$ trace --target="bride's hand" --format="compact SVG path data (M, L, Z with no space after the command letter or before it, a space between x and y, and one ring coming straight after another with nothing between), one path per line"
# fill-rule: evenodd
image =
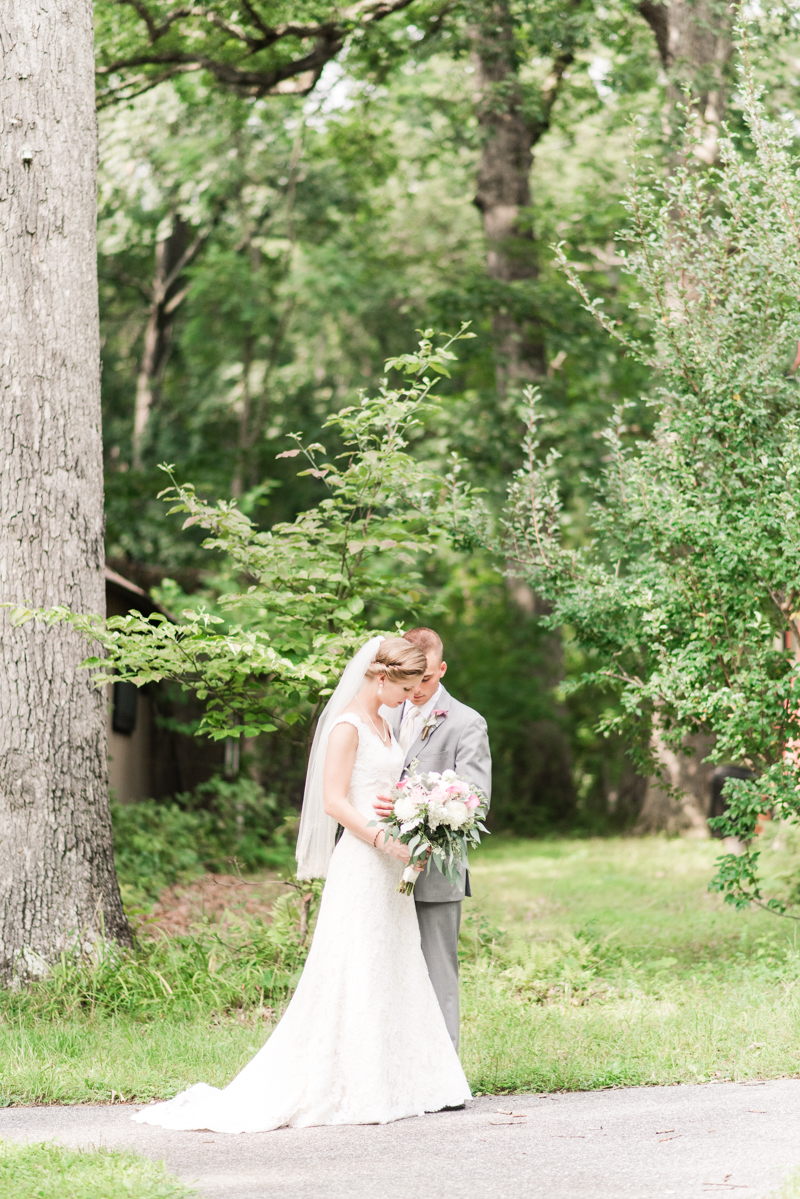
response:
M384 839L381 847L385 853L401 861L404 865L408 865L410 858L410 852L408 846L392 838L387 839L383 833L382 835Z

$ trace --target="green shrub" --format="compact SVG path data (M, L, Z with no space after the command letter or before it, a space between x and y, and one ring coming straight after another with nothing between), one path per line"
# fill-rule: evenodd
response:
M130 904L155 899L166 886L195 877L207 870L230 871L234 864L243 871L266 867L291 867L293 850L291 842L292 821L281 812L275 799L251 778L244 776L231 781L216 777L167 803L150 799L127 805L112 801L116 869L125 900Z
M121 804L112 800L112 814L116 868L120 884L126 897L156 898L163 888L177 881L183 881L203 871L207 848L210 814L185 811L175 803L165 804L150 799L130 804Z
M229 869L233 858L243 870L271 867L293 866L293 838L291 834L296 813L283 811L275 797L247 775L241 775L232 781L217 776L198 786L194 792L179 794L175 802L188 814L211 818L207 825L204 865L213 870Z

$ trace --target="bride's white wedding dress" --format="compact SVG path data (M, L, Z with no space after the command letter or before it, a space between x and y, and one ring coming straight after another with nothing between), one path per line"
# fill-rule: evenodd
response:
M422 956L414 899L396 892L403 864L344 831L331 858L313 942L300 982L285 1014L268 1041L237 1077L222 1091L200 1082L170 1101L144 1108L133 1119L171 1129L204 1129L232 1133L265 1131L284 1126L384 1123L462 1104L471 1097L467 1081L449 1036ZM359 740L348 798L363 815L374 819L373 803L377 792L385 791L399 779L405 758L394 737L388 747L357 715L347 713L334 722L348 721L357 727Z

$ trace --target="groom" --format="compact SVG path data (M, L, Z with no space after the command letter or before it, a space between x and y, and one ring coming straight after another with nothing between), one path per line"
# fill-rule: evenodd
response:
M398 709L380 709L392 727L405 755L405 771L416 758L422 772L451 769L491 797L491 760L486 722L480 714L449 695L441 682L447 669L441 637L431 628L417 627L403 634L404 639L421 648L426 655L427 669L411 698ZM449 883L435 863L431 862L430 868L421 874L415 886L414 893L423 951L432 983L454 1046L459 1047L458 943L462 899L471 894L467 869L461 866L461 882L456 886ZM391 814L390 797L380 795L374 807L381 818Z

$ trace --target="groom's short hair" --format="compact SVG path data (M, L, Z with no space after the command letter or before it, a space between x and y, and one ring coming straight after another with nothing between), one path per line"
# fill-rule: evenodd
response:
M443 643L441 637L431 628L420 626L403 633L403 638L423 650L427 654L433 651L438 652L440 660L443 660Z

